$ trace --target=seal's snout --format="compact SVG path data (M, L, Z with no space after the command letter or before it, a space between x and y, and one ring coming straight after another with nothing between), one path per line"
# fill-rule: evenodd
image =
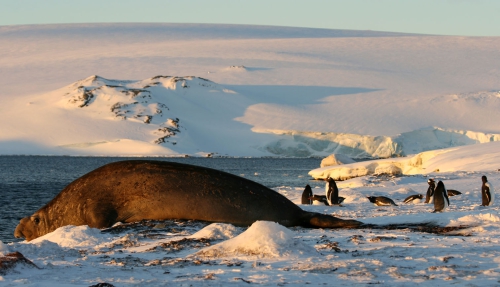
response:
M26 238L25 233L24 235L23 231L26 221L28 220L26 217L21 219L19 224L17 226L14 232L14 236L17 238Z
M18 225L15 230L14 233L15 238L23 238L25 237L21 230L20 231L20 226Z

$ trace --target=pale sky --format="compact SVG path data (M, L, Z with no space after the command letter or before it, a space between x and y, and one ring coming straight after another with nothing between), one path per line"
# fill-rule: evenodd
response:
M135 22L244 24L360 30L369 30L429 34L475 36L500 36L500 0L246 0L81 0L0 0L0 26L12 25L62 23Z

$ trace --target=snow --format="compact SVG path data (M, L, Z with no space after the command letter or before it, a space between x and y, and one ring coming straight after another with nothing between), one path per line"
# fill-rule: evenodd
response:
M473 170L408 176L370 175L337 182L341 196L347 197L342 206L299 205L303 187L280 187L277 191L308 211L330 214L343 218L353 218L368 224L383 225L406 225L401 229L368 227L359 229L310 229L298 227L287 228L273 222L259 221L248 227L236 227L229 224L169 220L165 221L133 224L120 224L102 231L84 226L66 226L30 242L0 243L0 252L20 252L39 267L19 266L4 275L0 275L0 286L15 286L21 283L26 286L88 286L104 282L119 286L131 286L139 284L144 286L173 285L210 286L255 284L264 286L285 284L295 286L307 284L315 286L334 282L348 286L364 284L379 284L405 286L420 284L424 286L495 286L499 284L500 228L500 207L496 204L490 207L481 207L480 186L483 173L497 187L500 183L498 171L480 172ZM402 201L409 195L426 193L428 177L443 181L447 188L462 191L461 195L450 197L450 208L441 213L432 213L434 207L419 200L405 205ZM399 206L381 207L371 204L365 196L382 195L393 199ZM315 194L324 194L324 180L310 183ZM418 229L419 225L428 229Z
M294 238L295 234L288 229L274 222L256 221L243 233L231 239L203 249L196 253L197 256L213 258L226 257L244 257L251 256L259 258L283 258L293 256L298 256L306 254L315 256L316 250Z
M333 154L323 159L320 164L320 167L345 164L354 163L355 161L347 156L343 154Z
M423 152L413 156L408 157L394 158L374 160L334 166L329 166L312 170L308 173L315 179L323 179L329 177L340 180L356 177L374 174L406 175L423 174L438 172L481 171L491 171L500 170L500 142L485 143Z
M323 167L309 171L313 178L335 177L344 201L342 206L300 205L303 209L375 225L359 229L328 229L286 228L275 223L259 221L247 228L229 225L175 220L118 225L103 231L83 226L66 226L31 242L0 243L0 257L18 250L41 269L21 265L0 276L0 286L88 286L104 282L117 286L200 285L325 285L335 283L351 286L366 284L442 286L498 286L500 282L500 205L481 207L481 175L486 175L493 186L500 186L500 95L498 83L500 60L500 37L460 37L413 35L380 32L227 25L151 24L77 24L67 25L0 26L0 102L0 154L124 156L328 156L336 153L359 162ZM426 193L428 178L443 181L446 187L463 193L450 198L451 206L443 213L433 213L433 206L417 200L403 205L406 196ZM298 205L304 187L283 186L276 190ZM370 203L366 196L388 196L399 206L379 207ZM310 181L314 194L324 194L324 181ZM386 225L403 225L407 228L393 229Z
M334 154L342 154L354 159L400 157L431 150L500 140L498 70L500 37L461 37L414 35L380 32L234 25L168 24L61 24L61 25L0 26L0 82L0 122L0 154L127 156L257 156L324 157Z

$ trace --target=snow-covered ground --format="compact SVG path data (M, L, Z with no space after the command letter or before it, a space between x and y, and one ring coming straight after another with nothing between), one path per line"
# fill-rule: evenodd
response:
M368 175L337 182L341 196L346 197L342 206L300 205L303 209L361 221L365 223L386 226L382 228L342 229L310 229L298 227L286 228L273 222L259 221L247 228L218 223L214 224L185 221L146 222L116 226L103 231L82 226L67 226L29 242L0 244L0 253L20 252L38 267L19 263L15 268L0 274L0 286L89 286L105 282L117 286L153 286L164 285L209 286L258 284L267 286L339 284L349 286L376 284L395 286L494 286L500 285L500 209L498 203L488 207L481 207L480 187L482 175L486 175L494 188L500 186L500 172L479 160L474 162L466 159L468 169L401 176L381 175ZM405 205L402 200L411 195L426 193L428 177L443 182L446 188L458 190L463 194L450 197L450 208L440 213L433 213L433 205L417 200ZM276 190L299 205L304 187L283 187ZM462 160L463 148L445 152L446 158L435 157L445 166ZM382 207L373 205L365 196L386 196L394 200L399 206ZM324 181L311 181L314 194L324 194Z
M442 286L498 286L500 282L500 217L498 203L491 207L480 207L481 176L486 174L493 185L499 187L500 124L500 37L457 37L414 35L375 32L252 26L163 24L82 24L74 25L5 26L0 29L0 154L137 155L322 156L339 153L355 159L399 156L395 158L320 168L310 172L313 177L351 178L338 183L340 195L346 198L342 206L311 205L301 208L374 224L408 225L405 229L372 228L341 230L286 228L271 222L257 222L249 228L196 222L170 221L118 226L105 232L82 226L67 226L31 242L0 244L0 254L19 251L40 268L22 264L5 273L0 270L0 286L88 286L106 282L116 286L201 285L319 285L330 284L357 285L372 284ZM451 207L443 213L432 213L432 205L416 202L401 204L408 195L426 192L428 177L443 181L446 187L463 193L451 198ZM400 206L376 207L365 198L370 195L385 195L396 201ZM303 187L280 187L278 191L299 205ZM310 182L316 195L325 193L323 181Z
M0 26L0 154L165 156L200 155L243 156L326 156L335 153L355 158L375 158L415 154L423 151L500 140L500 96L499 91L500 37L459 37L414 35L379 32L234 25L144 24L73 24L67 25Z

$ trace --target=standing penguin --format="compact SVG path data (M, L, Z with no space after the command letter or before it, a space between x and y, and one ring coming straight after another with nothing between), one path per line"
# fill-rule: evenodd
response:
M311 198L313 195L311 187L308 185L307 184L302 194L301 201L302 204L306 204L308 205L312 204L312 198Z
M339 199L339 191L337 186L336 183L333 178L329 177L325 180L327 181L325 188L326 196L327 200L330 205L335 205L340 204Z
M442 181L439 181L436 188L434 192L434 206L435 210L432 212L441 212L445 210L450 204L448 196L447 191Z
M428 182L429 186L427 190L425 202L423 203L432 203L435 189L435 183L433 179L428 179Z
M491 206L494 202L494 190L492 185L488 182L487 177L483 175L482 178L482 186L481 190L482 196L482 205L480 206Z

